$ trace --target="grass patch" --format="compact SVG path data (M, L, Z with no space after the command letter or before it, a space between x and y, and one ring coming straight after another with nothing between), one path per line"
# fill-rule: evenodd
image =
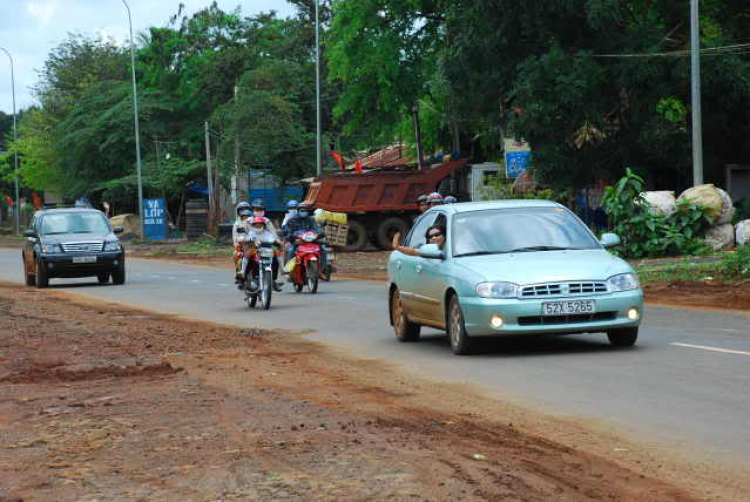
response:
M214 239L207 238L179 245L169 249L155 250L149 253L149 256L161 256L178 254L185 255L189 255L202 257L211 256L230 256L234 253L232 246L224 243L219 243Z
M646 264L635 267L642 284L657 282L667 282L676 280L689 281L701 281L709 278L722 281L750 281L750 246L743 246L735 251L725 253L719 260L708 262L692 262L687 259L683 262L672 263L660 265Z

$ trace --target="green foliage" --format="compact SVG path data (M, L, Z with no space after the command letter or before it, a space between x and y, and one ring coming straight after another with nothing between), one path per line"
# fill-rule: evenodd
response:
M644 189L644 180L628 168L625 176L614 185L606 188L602 203L613 231L621 237L621 244L616 251L628 258L637 258L700 254L706 253L708 248L701 238L703 231L712 224L701 207L688 201L678 203L676 212L668 216L652 213L641 195Z
M726 254L719 263L719 268L724 278L732 280L750 280L750 246L739 246L734 252Z
M491 178L481 190L481 200L529 199L554 201L562 204L566 204L568 198L566 193L547 188L534 189L523 192L518 192L513 190L513 184L514 180L505 178L503 175Z

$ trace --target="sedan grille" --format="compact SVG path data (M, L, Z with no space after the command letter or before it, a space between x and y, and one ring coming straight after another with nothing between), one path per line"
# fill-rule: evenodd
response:
M602 312L593 314L577 314L554 316L530 316L518 318L518 324L522 326L547 325L556 325L602 321L609 320L614 320L616 316L616 312Z
M573 282L571 283L554 283L523 286L520 292L519 298L530 298L554 296L588 295L607 292L607 284L604 282Z
M62 244L63 252L101 252L104 245L104 241L100 241L96 242L71 242Z

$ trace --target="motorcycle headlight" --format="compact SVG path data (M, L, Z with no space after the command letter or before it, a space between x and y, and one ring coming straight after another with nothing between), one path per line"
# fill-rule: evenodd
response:
M486 283L481 283L476 286L476 292L480 297L493 299L510 298L515 298L518 294L518 285L510 282L484 282Z
M106 242L103 250L106 251L120 251L122 250L122 246L120 242L118 241L109 241L111 242Z
M303 238L304 241L309 243L315 241L316 237L315 235L309 234L310 235L305 235Z
M41 245L41 249L43 253L60 253L62 252L62 248L60 244L49 243L45 244L44 243Z
M625 274L620 274L610 277L607 282L609 291L612 292L618 292L636 290L640 288L640 284L637 275L633 273L623 273Z

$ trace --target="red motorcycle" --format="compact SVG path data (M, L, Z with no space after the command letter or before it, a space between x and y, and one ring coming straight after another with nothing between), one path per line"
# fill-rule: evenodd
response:
M324 236L312 231L304 231L295 235L297 246L295 256L295 267L291 274L292 283L296 292L300 293L306 284L311 293L316 293L318 288L321 254L321 244L317 241Z

